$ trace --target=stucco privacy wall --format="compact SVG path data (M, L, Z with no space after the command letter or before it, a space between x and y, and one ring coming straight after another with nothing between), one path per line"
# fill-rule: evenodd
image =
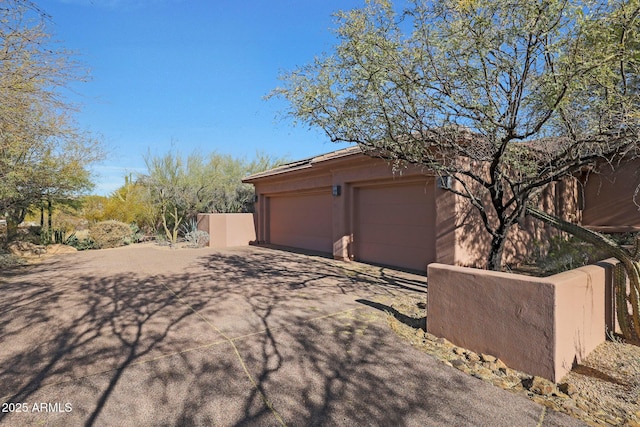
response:
M610 324L612 313L610 307L605 307L605 297L610 291L614 259L544 278L540 278L431 263L428 268L429 284L427 330L434 335L446 338L455 344L471 350L496 356L513 368L554 381L558 381L605 339L605 319Z
M209 214L198 214L197 219L198 229L209 233L210 237L208 247L222 247L245 246L256 240L256 236L254 218L254 214L250 213L211 213Z

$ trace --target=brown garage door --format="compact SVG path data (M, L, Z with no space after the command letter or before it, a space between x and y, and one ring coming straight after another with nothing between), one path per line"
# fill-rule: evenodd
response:
M425 272L427 264L435 261L435 206L433 181L426 181L407 184L396 184L356 188L356 211L354 229L354 249L357 260L400 267Z
M320 193L303 194L269 197L269 241L273 244L331 253L332 249L332 202L330 188Z

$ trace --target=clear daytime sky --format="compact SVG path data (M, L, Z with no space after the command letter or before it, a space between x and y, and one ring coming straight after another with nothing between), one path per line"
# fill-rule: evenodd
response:
M77 52L79 60L90 69L92 78L89 82L75 85L69 100L82 106L77 118L79 127L103 139L109 152L109 158L94 168L96 179L95 194L107 195L123 184L125 174L145 171L143 157L148 150L155 154L164 154L173 147L185 155L197 150L206 153L213 151L251 159L258 149L275 156L298 160L344 147L330 142L321 131L293 125L290 120L279 118L285 107L284 100L263 100L264 96L279 85L278 74L311 62L316 55L330 51L336 43L333 12L362 6L365 0L42 0L37 4L52 17L49 29L65 48Z

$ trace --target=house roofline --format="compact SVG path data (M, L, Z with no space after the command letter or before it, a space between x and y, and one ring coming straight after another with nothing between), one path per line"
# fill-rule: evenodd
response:
M362 150L357 146L352 146L309 158L292 162L261 172L249 175L241 181L245 183L251 183L264 178L272 177L292 172L305 170L311 168L317 164L346 157L362 154Z

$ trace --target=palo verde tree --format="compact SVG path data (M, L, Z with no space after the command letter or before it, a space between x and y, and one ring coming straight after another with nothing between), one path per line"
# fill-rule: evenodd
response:
M174 244L177 240L180 226L186 220L193 219L197 213L215 212L220 213L249 212L253 209L253 186L242 183L242 178L252 173L259 172L276 166L283 161L257 152L255 159L251 161L211 152L207 157L197 152L185 157L175 152L169 152L162 156L146 155L145 160L149 175L140 177L139 182L148 188L151 203L159 212L163 230L168 240Z
M28 210L46 202L66 200L91 187L90 175L87 168L93 162L101 158L102 154L99 143L79 131L71 118L75 108L60 95L71 81L82 81L85 77L71 55L52 41L45 25L50 18L33 3L27 0L7 0L0 5L0 215L6 215L10 225L14 227L23 220Z
M492 243L486 262L489 269L500 270L507 233L523 215L528 201L550 183L605 162L615 162L637 149L640 112L637 91L630 90L629 84L638 73L633 63L638 60L639 0L588 1L548 0L414 0L399 14L387 0L368 0L363 8L337 13L339 43L332 52L282 76L284 84L270 95L283 97L289 102L288 114L299 122L323 129L331 140L356 143L367 153L397 163L419 164L442 176L451 176L455 184L449 189L469 202L476 209Z
M129 224L134 224L146 232L150 232L155 230L158 218L158 213L156 208L149 198L148 188L143 183L135 179L132 173L124 177L124 184L109 195L109 197L101 201L100 209L96 209L95 213L103 220L115 220ZM89 203L87 208L91 207Z

